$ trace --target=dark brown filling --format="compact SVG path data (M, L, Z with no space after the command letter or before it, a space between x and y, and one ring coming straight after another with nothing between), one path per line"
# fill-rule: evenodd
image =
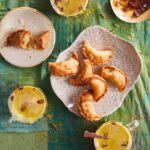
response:
M123 10L125 12L129 11L130 10L134 10L133 15L133 17L138 17L148 10L149 8L150 10L150 0L121 0L119 4L118 0L115 5L116 7L120 5L122 5L123 7L122 11ZM121 1L127 3L126 7L124 4L124 7L121 2Z

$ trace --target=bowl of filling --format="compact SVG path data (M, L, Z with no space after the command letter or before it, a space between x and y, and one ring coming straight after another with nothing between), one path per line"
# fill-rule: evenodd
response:
M114 12L117 17L122 20L126 22L133 23L144 21L150 18L150 0L111 0L111 5Z

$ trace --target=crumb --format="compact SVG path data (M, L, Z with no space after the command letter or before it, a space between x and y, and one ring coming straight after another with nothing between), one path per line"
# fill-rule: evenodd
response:
M51 123L50 125L53 129L58 130L58 126L54 123Z
M24 20L23 22L23 19L19 19L18 22L21 24L23 24Z
M53 117L49 114L46 114L46 116L49 120L50 119Z
M44 133L40 133L39 136L40 140L44 143L46 143L48 140L47 134L43 132Z

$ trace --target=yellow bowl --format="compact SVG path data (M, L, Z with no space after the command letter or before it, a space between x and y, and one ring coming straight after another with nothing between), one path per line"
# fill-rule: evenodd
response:
M44 115L46 109L47 103L46 97L42 90L36 87L30 86L21 86L12 92L12 93L9 97L8 101L8 105L10 112L12 115L10 121L16 121L24 123L28 123L32 124L33 123L39 119Z
M130 150L132 146L132 137L130 132L129 129L120 122L107 122L105 123L101 126L100 126L96 132L97 135L104 136L108 136L108 139L94 138L94 143L96 150L117 150L115 149L120 150Z
M87 4L88 4L88 0L50 0L52 6L55 11L60 15L68 17L71 16L75 16L82 13L86 8Z

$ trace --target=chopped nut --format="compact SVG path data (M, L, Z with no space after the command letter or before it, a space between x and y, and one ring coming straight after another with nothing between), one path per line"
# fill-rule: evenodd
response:
M50 119L53 117L49 114L46 114L46 116L49 120Z
M55 123L51 123L50 126L56 130L58 130L58 128L56 124Z
M102 147L103 148L107 147L107 144L103 144Z
M126 147L128 145L128 141L124 142L120 145Z
M112 122L112 125L116 125L116 123L114 122Z
M61 6L60 11L63 11L63 7L62 8Z
M25 87L20 87L17 89L21 90Z
M44 100L42 99L40 100L38 100L37 103L39 104L43 104L44 102Z
M118 28L120 27L117 23L113 23L114 26Z
M105 16L101 13L98 14L104 19L106 19L106 16Z
M14 96L13 94L10 98L11 102L12 101L14 100Z
M24 104L21 108L21 111L25 111L26 107Z
M80 11L84 8L81 6L77 9Z

